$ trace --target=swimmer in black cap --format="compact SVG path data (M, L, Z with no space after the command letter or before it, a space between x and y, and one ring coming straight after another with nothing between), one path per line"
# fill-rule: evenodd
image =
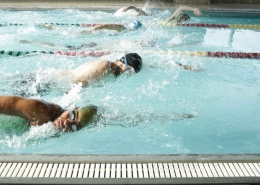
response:
M97 113L97 107L93 105L88 105L81 107L69 110L65 110L59 105L41 100L35 99L26 98L18 96L0 96L0 114L3 114L12 116L16 116L24 119L29 126L40 126L48 122L52 122L54 127L60 131L71 132L79 130L89 124L94 117Z
M142 58L136 53L129 53L116 60L112 62L111 62L107 60L100 60L87 62L85 63L73 70L69 71L74 77L74 81L77 82L81 82L83 85L87 85L94 81L101 79L107 75L112 74L116 77L122 73L126 73L130 74L137 73L141 70L142 66Z

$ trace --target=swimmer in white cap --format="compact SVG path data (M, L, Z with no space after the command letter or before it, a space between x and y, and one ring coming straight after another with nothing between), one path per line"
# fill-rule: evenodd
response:
M0 114L3 114L12 116L16 116L24 119L29 126L40 126L48 122L52 122L54 127L60 131L71 132L79 130L89 124L94 117L97 113L97 107L93 105L88 105L70 110L65 110L59 105L41 100L35 99L26 98L18 96L0 96Z

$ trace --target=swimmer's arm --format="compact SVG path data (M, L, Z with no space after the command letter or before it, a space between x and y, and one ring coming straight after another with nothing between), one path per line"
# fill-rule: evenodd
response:
M139 15L143 15L148 16L148 14L142 10L137 8L134 6L129 6L124 8L123 7L122 12L125 12L131 9L136 11Z
M35 114L37 107L36 109L37 101L39 100L33 100L18 96L0 96L0 113L12 116L17 116L22 118L26 120L29 120L31 116L29 115Z
M46 102L41 100L26 98L18 96L0 96L0 113L3 114L20 117L31 123L35 122L34 126L35 125L41 125L44 123L46 123L52 119L57 113L61 113L63 110L60 106L55 104Z
M197 72L203 71L203 69L199 68L195 68L191 66L187 65L184 65L180 63L176 63L185 70Z
M183 11L193 11L196 16L197 14L197 16L201 14L200 10L196 8L185 6L180 6L173 14L173 15L168 18L164 21L164 23L168 23L173 20L177 18L181 13Z
M97 26L96 26L92 29L95 30L100 30L105 29L112 30L121 31L126 29L126 27L120 24L102 24Z
M53 46L51 47L57 46L55 44L48 42L35 41L25 40L20 40L20 43L25 44L31 44L42 45Z
M52 25L48 24L38 24L39 27L44 28L49 30L53 30L64 31L65 29L54 27Z

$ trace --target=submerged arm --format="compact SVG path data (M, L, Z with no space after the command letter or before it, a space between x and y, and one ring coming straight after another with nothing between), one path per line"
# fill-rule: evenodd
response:
M203 71L203 69L201 68L195 68L191 66L187 65L184 65L180 63L177 64L180 66L185 70L197 72Z
M182 11L193 11L196 16L197 14L197 16L201 14L200 10L196 8L185 6L181 6L171 15L173 16L171 16L164 21L166 23L170 22L170 21L175 19L180 15Z
M53 43L47 42L36 41L24 40L20 40L20 43L25 44L31 44L42 45L53 46L51 47L57 46Z

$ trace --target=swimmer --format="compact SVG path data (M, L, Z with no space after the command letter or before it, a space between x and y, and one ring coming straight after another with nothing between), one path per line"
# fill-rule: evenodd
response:
M182 12L183 11L193 11L196 16L199 16L201 13L199 9L190 7L188 6L181 6L176 10L175 11L172 16L168 18L163 22L168 23L170 23L169 22L178 18L177 22L180 23L185 21L191 18L188 16L190 15L184 14L179 17L179 16ZM125 7L118 10L120 12L125 12L129 10L134 10L139 17L139 15L143 15L148 16L153 14L148 14L144 11L140 9L133 6L127 6L129 7Z
M60 70L54 69L42 70L35 72L29 72L21 74L16 75L13 77L15 80L12 85L13 95L17 95L25 97L28 97L36 94L42 96L49 94L50 91L61 84L63 92L67 92L66 87L69 87L73 83L79 84L82 87L86 87L90 85L94 85L99 83L99 81L113 79L113 77L117 77L123 73L128 76L132 75L139 72L142 68L142 58L138 54L134 53L129 53L125 55L121 55L118 59L114 61L103 60L97 60L89 61L71 70ZM40 75L40 79L36 76ZM93 56L95 53L93 51ZM33 88L33 91L30 89Z
M113 62L111 62L107 60L101 60L88 62L79 66L76 69L69 71L74 77L76 83L81 82L84 86L88 85L91 81L94 81L99 80L109 74L113 74L116 77L123 73L125 73L132 74L137 73L141 70L142 66L142 60L140 56L136 53L130 53L125 55L119 59Z
M55 47L63 48L64 46L66 49L73 50L77 50L82 49L93 48L98 45L96 44L98 43L93 42L87 43L82 44L78 46L66 45L65 46L57 45L53 43L44 41L40 41L26 40L20 40L19 42L23 44L33 44L42 46Z
M26 98L18 96L0 96L0 114L3 114L11 116L16 116L22 118L26 121L29 126L40 126L46 123L51 122L53 123L54 128L60 131L69 132L77 131L88 125L97 113L97 107L93 105L88 105L81 107L76 108L69 110L65 110L59 105L41 100L35 99Z
M131 22L128 24L122 25L124 24L103 24L97 25L93 27L90 29L77 32L72 32L75 34L81 34L83 35L90 34L96 31L103 30L111 30L119 32L126 30L131 30L129 31L137 30L142 27L142 23L138 20L133 21L135 22ZM61 30L60 28L56 28L51 25L41 24L38 26L40 26L49 30Z
M176 20L176 22L180 23L185 21L191 18L188 16L190 15L184 14L179 17L179 16L182 12L183 11L193 11L194 13L194 15L199 16L201 13L199 9L187 6L181 6L171 15L173 16L171 16L164 21L162 22L164 23L168 23L173 20Z
M127 12L129 10L134 10L135 11L137 16L144 15L144 16L148 16L148 14L144 11L134 6L127 6L129 7L125 7L118 10L120 12Z

